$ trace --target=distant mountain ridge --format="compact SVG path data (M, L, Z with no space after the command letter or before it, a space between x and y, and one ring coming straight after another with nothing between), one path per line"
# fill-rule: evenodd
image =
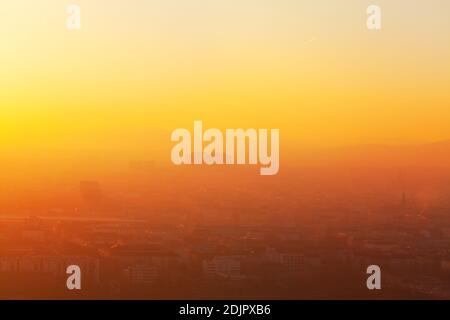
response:
M395 166L415 166L450 167L450 140L444 140L431 143L411 145L385 145L377 144L349 146L330 149L325 149L302 153L301 160L310 165L330 165L353 166L386 166L390 167Z

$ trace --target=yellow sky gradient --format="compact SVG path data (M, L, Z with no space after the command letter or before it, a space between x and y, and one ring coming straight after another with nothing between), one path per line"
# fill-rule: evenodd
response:
M346 0L310 1L288 0L180 0L154 1L78 0L82 10L82 31L68 31L65 27L67 0L3 0L0 6L0 146L3 150L51 148L79 150L100 148L154 152L154 158L169 158L170 132L179 127L192 128L193 120L202 120L206 127L231 128L280 128L283 152L294 151L304 146L339 146L366 143L394 144L431 142L450 138L450 26L450 1L376 1L383 11L383 28L377 32L366 30L366 9L371 1Z

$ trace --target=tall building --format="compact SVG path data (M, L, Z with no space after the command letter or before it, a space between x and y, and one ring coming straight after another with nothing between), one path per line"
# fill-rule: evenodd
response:
M81 181L80 184L80 194L82 199L89 208L93 209L98 207L101 202L103 198L103 196L99 183L95 181Z

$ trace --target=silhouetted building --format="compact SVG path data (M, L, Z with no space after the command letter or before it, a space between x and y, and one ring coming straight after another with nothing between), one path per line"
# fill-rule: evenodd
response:
M94 208L99 205L101 201L103 198L103 196L99 183L95 181L81 181L80 184L80 193L83 200L89 207L93 207Z

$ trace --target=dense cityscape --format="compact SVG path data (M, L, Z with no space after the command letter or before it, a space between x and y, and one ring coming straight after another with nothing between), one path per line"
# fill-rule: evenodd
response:
M100 183L95 181L81 181L79 185L79 195L85 206L67 212L63 209L53 209L39 215L3 216L0 221L0 298L43 298L178 299L379 299L383 298L450 299L450 207L442 205L423 206L419 196L400 191L379 205L384 195L375 195L362 201L365 205L359 207L357 198L344 201L337 196L333 199L324 193L294 197L292 192L279 190L280 203L276 202L277 192L252 191L243 184L223 202L209 204L192 199L188 207L186 199L163 210L152 207L152 214L146 214L146 209L135 210L120 208L111 211L111 205L105 205L106 197ZM74 264L80 266L82 273L82 290L69 291L66 286L66 267ZM382 290L369 291L366 286L368 265L379 265L382 271ZM192 188L204 196L214 194L214 188ZM172 195L165 196L175 198L178 191L174 187ZM263 199L267 196L272 199L268 202ZM176 206L185 206L184 210Z

